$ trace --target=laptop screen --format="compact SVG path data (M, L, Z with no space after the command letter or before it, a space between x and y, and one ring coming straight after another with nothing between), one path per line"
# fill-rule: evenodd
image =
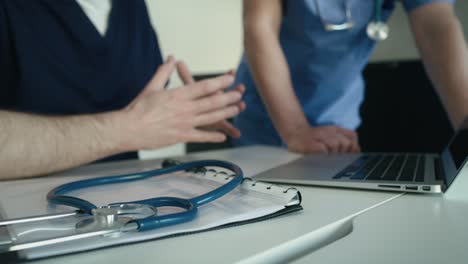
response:
M449 147L450 154L451 154L457 170L458 171L463 164L468 154L468 128L464 127L461 131L459 131L450 144Z
M445 178L447 186L451 186L450 185L457 175L457 174L463 165L468 155L468 119L465 119L462 125L449 144L446 150L447 154L449 154L450 158L446 158L444 163L445 171L446 171Z

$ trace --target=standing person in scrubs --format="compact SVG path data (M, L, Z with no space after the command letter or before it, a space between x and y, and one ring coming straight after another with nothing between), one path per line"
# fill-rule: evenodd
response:
M225 93L221 92L234 83L234 77L229 74L197 83L193 82L185 64L171 57L163 63L156 35L152 26L143 0L0 0L0 180L42 175L62 170L108 157L113 160L137 158L136 150L158 148L181 142L222 142L227 136L239 137L239 131L224 120L238 114L245 106L241 100L243 87ZM169 78L176 67L181 77L189 83L178 89L164 90Z
M244 38L245 52L237 73L237 80L246 85L245 101L249 108L236 118L234 123L242 132L242 138L233 142L238 145L262 144L287 147L291 151L302 153L317 153L356 152L360 149L355 129L360 125L359 108L363 100L364 88L362 72L376 43L367 33L368 24L372 22L377 11L385 22L394 8L395 0L258 0L254 1L244 0ZM453 0L401 0L409 16L410 25L427 71L447 110L453 125L457 127L468 113L468 52L460 24L454 13Z

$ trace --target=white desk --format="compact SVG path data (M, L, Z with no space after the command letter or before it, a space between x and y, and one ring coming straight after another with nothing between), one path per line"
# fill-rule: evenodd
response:
M303 211L262 222L197 234L136 244L43 260L36 263L99 263L103 262L122 263L230 263L241 260L315 230L393 197L399 193L364 191L328 188L298 187L303 197ZM354 231L346 237L298 260L301 263L334 263L342 263L352 259L356 261L363 259L365 263L397 262L416 263L427 258L427 254L438 255L438 259L446 259L451 256L449 252L455 252L461 257L467 260L468 242L467 230L458 233L458 227L462 229L468 225L462 222L468 217L468 206L443 202L442 196L407 195L387 203L356 218ZM199 153L190 158L212 158L229 160L238 164L244 169L246 177L295 159L299 156L275 148L257 147ZM121 167L141 166L155 161L134 161L119 163ZM451 243L455 246L446 252L442 250L427 252L434 248L445 243ZM422 247L412 242L424 240L431 237L427 251ZM445 236L440 229L444 224L449 231ZM407 220L404 212L412 212L412 220ZM423 205L422 209L416 211L411 208L418 204ZM85 169L95 170L104 165L94 165ZM399 231L412 229L413 233ZM414 238L416 233L425 235ZM395 245L388 242L397 241Z
M358 217L354 220L354 230L350 235L320 250L301 259L300 263L342 263L346 262L359 263L468 263L468 203L448 201L441 196L412 195L408 194Z

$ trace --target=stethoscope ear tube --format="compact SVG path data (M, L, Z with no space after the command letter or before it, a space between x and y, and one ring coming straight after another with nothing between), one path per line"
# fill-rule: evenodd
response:
M242 182L243 178L243 173L241 169L236 165L228 162L216 160L210 160L210 166L222 167L230 170L234 172L233 178L225 184L209 192L194 198L189 199L197 205L195 206L201 206L205 204L213 201L223 196L231 191L237 187Z
M159 197L145 200L129 202L129 204L134 204L136 203L149 205L155 207L162 207L167 206L180 208L185 209L185 211L177 213L159 216L157 215L152 216L141 219L136 219L129 222L129 223L133 222L137 224L139 231L144 231L187 222L192 220L196 217L198 210L197 206L190 200L176 197ZM124 202L119 204L125 204Z
M131 221L138 224L140 230L145 230L190 221L196 216L197 208L200 206L220 198L234 189L242 182L243 176L242 170L236 165L227 161L213 160L204 160L179 164L159 169L143 172L133 173L114 176L109 176L78 181L65 184L59 186L50 191L47 195L47 199L51 204L65 205L74 207L87 214L92 214L93 209L99 208L97 206L85 200L75 197L63 195L68 192L95 186L141 180L148 178L170 173L181 171L191 171L206 167L219 167L227 169L233 172L232 179L215 189L207 193L190 199L186 199L173 197L161 197L138 201L119 203L120 204L147 204L155 207L168 206L175 206L186 210L186 211L169 215L157 216L153 216Z
M49 200L49 196L46 198L48 198L48 202L51 203L58 205L62 205L69 206L77 208L80 212L87 214L92 214L92 210L96 208L97 208L97 206L85 200L75 197L60 195L56 196L51 196Z

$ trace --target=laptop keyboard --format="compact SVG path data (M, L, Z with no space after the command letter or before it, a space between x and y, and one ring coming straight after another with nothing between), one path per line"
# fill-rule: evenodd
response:
M335 179L349 178L351 180L365 180L380 181L378 180L393 181L424 182L425 156L416 154L378 154L376 155L363 155L348 166L342 171L332 178Z

